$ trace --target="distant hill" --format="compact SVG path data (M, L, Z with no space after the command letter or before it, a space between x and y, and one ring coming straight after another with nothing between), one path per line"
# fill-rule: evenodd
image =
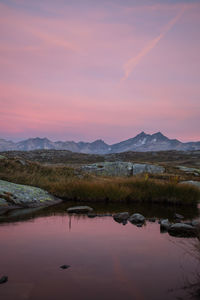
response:
M170 139L162 134L160 131L154 134L147 134L141 131L141 133L132 138L115 144L109 145L100 139L90 143L89 142L59 141L53 142L46 138L32 138L15 143L11 141L0 139L0 151L27 151L44 149L49 150L68 150L74 152L80 153L95 154L101 154L118 153L132 151L140 152L155 151L163 151L172 150L185 151L200 150L200 142L191 142L183 143L176 139Z

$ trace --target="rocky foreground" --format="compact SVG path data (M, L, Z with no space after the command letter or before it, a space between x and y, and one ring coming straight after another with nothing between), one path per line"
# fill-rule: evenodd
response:
M44 190L39 188L25 185L17 184L1 180L0 181L0 209L1 211L18 208L30 208L43 206L47 206L59 203L61 202L61 200L54 197Z

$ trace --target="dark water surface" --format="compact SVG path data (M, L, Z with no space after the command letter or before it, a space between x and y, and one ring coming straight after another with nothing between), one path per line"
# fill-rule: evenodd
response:
M198 281L197 275L200 269L200 253L196 250L199 240L192 238L178 238L169 236L168 233L161 234L159 224L147 221L145 226L139 228L129 223L124 226L114 221L112 217L103 217L89 218L85 216L70 216L65 212L69 204L63 204L56 207L50 208L21 217L15 211L15 216L10 216L9 222L2 219L0 226L0 276L8 275L8 282L0 285L0 300L20 300L24 299L35 300L75 300L125 299L140 300L153 300L190 299L191 293L190 285ZM96 205L96 210L102 213L126 211L143 213L147 217L172 217L175 212L184 214L187 219L198 218L198 209L178 208L155 206L142 206L136 205L129 206L103 205ZM65 270L59 269L64 264L72 266Z

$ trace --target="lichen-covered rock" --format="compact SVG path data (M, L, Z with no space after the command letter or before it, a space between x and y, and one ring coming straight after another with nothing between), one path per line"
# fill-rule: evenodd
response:
M17 184L1 180L0 181L0 208L19 208L46 206L57 203L61 202L61 200L54 197L47 192L39 188L30 186Z
M161 166L148 164L142 164L127 162L122 162L118 161L116 162L108 162L96 163L88 165L83 166L82 169L83 171L97 175L106 176L130 176L139 174L144 173L162 173L166 170Z

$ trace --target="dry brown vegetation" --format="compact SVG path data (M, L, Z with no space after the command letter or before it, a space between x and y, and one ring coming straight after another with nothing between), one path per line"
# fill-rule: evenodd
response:
M120 178L95 177L90 175L77 174L75 169L64 166L45 166L35 162L28 161L24 164L18 160L14 159L2 159L0 162L0 179L22 184L25 184L40 187L48 191L55 196L69 200L86 201L129 202L133 201L146 202L157 202L177 204L195 204L200 198L200 193L197 188L187 185L181 185L177 184L177 177L162 178L152 179L144 175L138 177Z

